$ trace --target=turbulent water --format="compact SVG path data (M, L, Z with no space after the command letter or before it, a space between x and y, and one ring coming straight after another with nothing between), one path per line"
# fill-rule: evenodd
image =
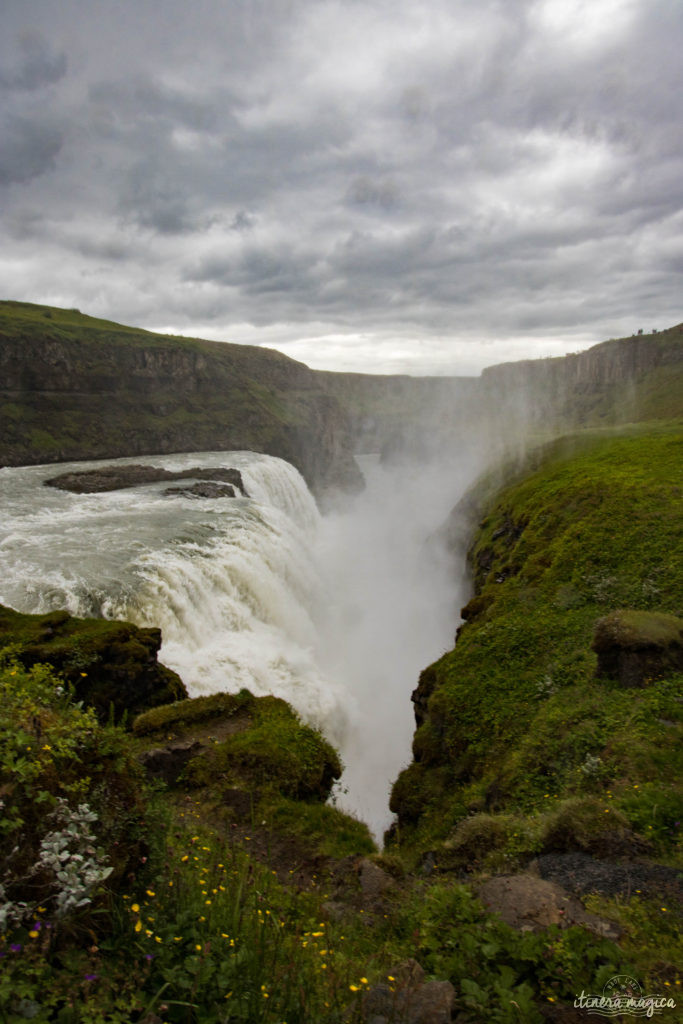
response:
M467 470L384 470L372 456L361 459L368 487L352 504L321 517L301 475L283 460L247 452L144 457L145 463L172 470L230 466L240 469L249 498L209 499L164 494L165 482L95 495L76 495L42 486L45 478L58 472L141 461L137 459L0 470L0 602L27 613L66 608L74 614L126 619L163 628L162 661L181 675L191 695L248 687L255 695L274 694L288 700L308 722L318 725L339 749L347 767L337 800L380 832L391 820L387 805L390 783L409 758L413 722L410 695L421 669L451 645L461 593L449 562L423 543L444 518L471 476Z

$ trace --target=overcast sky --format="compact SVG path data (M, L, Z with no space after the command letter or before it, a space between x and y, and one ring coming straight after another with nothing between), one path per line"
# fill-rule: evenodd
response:
M138 0L2 0L0 22L0 296L79 308L84 312L155 330L273 346L315 367L373 372L472 373L496 361L570 352L610 337L683 321L683 0Z

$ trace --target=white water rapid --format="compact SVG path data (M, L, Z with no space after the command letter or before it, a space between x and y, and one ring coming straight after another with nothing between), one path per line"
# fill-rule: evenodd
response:
M283 460L247 452L219 452L0 470L0 603L28 613L64 608L77 615L99 615L162 627L161 660L181 675L191 695L248 687L255 695L274 694L288 700L305 720L319 726L340 751L346 767L337 802L364 819L378 835L389 824L388 795L391 782L409 758L413 719L410 695L420 671L451 645L462 594L447 559L423 548L426 538L439 526L471 478L470 469L385 470L372 455L361 459L367 490L342 510L321 516L299 473ZM88 496L43 487L44 480L61 472L142 461L171 470L228 466L240 469L249 498L209 499L164 494L165 482Z

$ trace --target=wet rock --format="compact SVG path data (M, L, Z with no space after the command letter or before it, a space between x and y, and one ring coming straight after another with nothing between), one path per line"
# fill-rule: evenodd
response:
M145 485L159 482L192 479L199 481L215 481L227 484L236 489L244 496L248 496L239 470L229 467L203 468L198 467L180 471L170 471L164 468L139 464L128 464L102 467L90 470L61 474L43 481L46 486L79 494L88 493L99 493ZM202 495L195 491L200 496L214 497L227 495L208 494Z
M683 671L683 619L668 614L629 610L617 610L598 620L595 625L592 647L598 656L597 674L617 680L623 688L641 687L672 672Z
M614 922L588 912L577 899L559 885L530 874L524 873L510 876L495 876L477 886L477 893L484 904L489 910L498 914L505 923L518 930L535 932L555 924L563 928L573 925L579 925L604 938L617 939L621 932Z
M165 496L183 495L190 497L196 497L216 499L219 498L231 498L235 497L235 490L231 485L208 482L201 482L188 487L181 487L167 488L164 492Z

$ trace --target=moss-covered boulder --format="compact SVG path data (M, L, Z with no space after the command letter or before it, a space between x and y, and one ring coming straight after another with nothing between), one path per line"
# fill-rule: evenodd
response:
M56 611L41 615L25 614L0 606L0 648L11 647L22 665L27 667L41 663L49 664L74 688L76 698L94 708L100 720L107 720L112 709L116 720L154 706L188 696L183 683L178 675L158 662L157 657L161 644L161 630L153 628L141 628L126 622L77 618L64 611Z
M191 753L177 781L224 790L254 792L273 791L290 798L325 802L342 769L338 755L318 730L302 723L291 707L283 700L271 696L257 698L245 689L236 694L223 693L182 701L167 707L155 708L139 716L133 723L134 732L145 739L144 759L149 763L151 754L160 761L160 748L165 748L170 757L175 757L181 747ZM191 750L189 744L198 744Z
M617 610L596 621L592 647L598 656L597 674L616 679L621 686L628 688L645 685L672 672L683 671L683 620L673 615L641 610Z

